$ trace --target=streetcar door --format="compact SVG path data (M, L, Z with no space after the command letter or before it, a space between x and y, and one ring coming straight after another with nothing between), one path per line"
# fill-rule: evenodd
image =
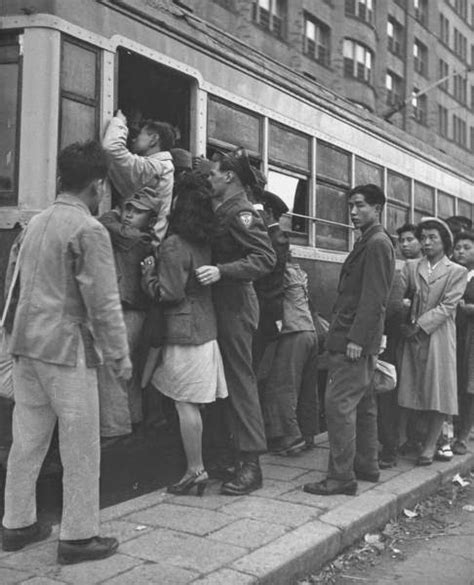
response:
M191 89L192 79L178 72L123 48L118 49L118 63L117 108L121 109L127 117L130 130L130 140L137 134L141 122L147 118L170 123L177 131L177 141L176 146L190 150L190 129Z

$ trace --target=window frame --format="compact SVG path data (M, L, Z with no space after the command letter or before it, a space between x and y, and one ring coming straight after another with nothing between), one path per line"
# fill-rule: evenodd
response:
M413 48L414 68L415 72L424 77L428 77L428 48L422 42L415 38Z
M305 11L304 20L304 26L303 51L305 55L320 64L326 67L330 67L331 47L331 28L327 25L318 19L306 12ZM312 41L307 34L307 24L309 23L313 24L315 28L315 33L316 39L321 39L326 41L326 45L316 40ZM312 52L309 51L309 43L311 42L315 44ZM325 55L321 59L320 52L321 48L325 51Z
M344 77L356 80L369 85L372 86L372 82L374 65L374 55L371 49L365 45L351 38L344 38L343 43L343 69ZM364 62L363 64L357 60L357 50L361 48L364 52ZM346 51L346 43L351 43L352 47L352 57L351 59L345 55ZM364 77L359 76L359 65L363 65L364 70ZM349 68L347 62L352 61L352 75L347 74ZM371 65L369 69L367 66L367 56L370 55L370 59Z
M282 41L285 41L287 36L287 17L288 5L287 0L268 0L270 10L261 7L261 0L253 0L253 21L260 27ZM268 25L264 22L262 22L262 16L266 12L268 16ZM275 21L279 22L279 27L275 27ZM278 10L280 6L282 9L280 15Z
M64 119L63 108L63 100L67 99L73 102L95 108L95 116L94 120L95 126L95 134L94 139L99 139L100 133L101 86L101 53L100 48L96 46L66 34L61 34L60 59L59 101L58 146L59 151L66 146L62 141L62 135ZM64 45L67 43L89 51L95 53L95 97L91 98L63 89L62 75L63 71Z
M0 64L17 64L18 77L16 90L17 92L17 102L15 116L15 120L16 126L15 130L14 147L15 151L14 158L14 167L12 175L12 180L13 184L11 189L6 189L2 192L7 196L0 198L0 209L10 207L18 207L19 203L20 150L21 124L21 109L23 93L23 61L22 40L23 30L0 31L0 38L16 37L16 42L7 42L4 44L0 44L0 47L5 46L18 46L18 52L15 59L10 59L0 60Z
M402 25L393 17L390 14L387 20L387 47L389 52L398 57L403 58L403 52L402 48L403 46L404 30ZM391 26L393 31L392 35L389 34L389 26Z

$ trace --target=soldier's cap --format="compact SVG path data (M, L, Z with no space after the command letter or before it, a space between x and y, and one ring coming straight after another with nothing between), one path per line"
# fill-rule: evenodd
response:
M275 216L279 217L280 216L289 211L289 208L281 198L275 194L269 191L265 190L260 196L260 201L263 205L271 208Z
M192 169L192 156L190 152L184 149L180 148L171 148L170 151L173 161L173 163L176 169Z
M137 209L144 211L151 211L157 213L160 207L161 203L159 199L157 198L155 189L149 186L145 186L136 191L133 195L124 201L124 206L131 205Z
M426 222L433 222L437 223L445 229L448 234L449 238L450 238L451 246L453 246L454 240L453 234L450 228L446 222L439 218L435 217L427 216L425 216L421 218L419 226L420 225L422 228L422 224Z
M225 161L229 165L239 178L243 186L248 186L252 188L258 184L256 175L250 164L246 150L242 147L239 147L230 152L216 151L219 160Z

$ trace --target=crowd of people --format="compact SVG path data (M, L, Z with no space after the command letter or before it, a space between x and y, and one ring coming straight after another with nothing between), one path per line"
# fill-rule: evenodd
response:
M250 165L245 149L214 153L210 161L174 147L175 133L169 124L147 120L131 141L126 118L119 110L109 124L102 142L76 143L65 148L58 157L58 195L53 205L33 218L12 248L6 286L18 288L11 335L14 383L13 440L7 465L2 547L10 552L47 537L52 528L37 522L35 488L56 424L63 472L63 511L58 544L58 563L67 564L108 557L118 549L117 539L99 537L99 473L101 448L131 435L151 415L146 397L150 391L175 405L186 460L186 469L180 481L167 487L170 494L204 493L210 476L222 480L221 494L231 496L247 495L263 485L260 455L268 451L285 456L310 448L319 429L318 357L322 349L315 325L317 314L309 299L308 277L291 255L289 237L279 226L280 216L289 211L283 199L265 189L266 177ZM314 495L356 494L358 479L377 482L380 469L396 465L398 453L418 448L418 465L429 465L435 457L446 460L454 452L465 453L474 414L473 332L474 306L474 233L462 228L454 237L449 225L437 218L424 218L418 226L408 225L399 229L400 252L408 261L397 273L393 241L379 222L386 198L379 186L357 185L347 194L351 220L361 235L342 266L332 318L324 343L329 368L324 407L330 447L327 478L303 488ZM396 365L398 386L378 394L374 374L381 360ZM458 394L463 404L453 446L442 441L444 420L458 414ZM112 184L116 206L102 215L96 215L108 180ZM203 431L212 426L210 444L203 453ZM19 265L19 285L11 281L15 265Z

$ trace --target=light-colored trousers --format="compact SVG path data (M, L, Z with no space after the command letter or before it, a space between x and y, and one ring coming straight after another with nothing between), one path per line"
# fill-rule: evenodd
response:
M100 436L105 437L115 437L130 434L132 430L132 424L142 421L142 401L140 357L139 353L144 321L146 316L146 311L130 310L124 310L123 314L127 332L128 341L133 368L132 378L127 381L119 379L111 367L105 364L98 367L98 376L100 407Z
M36 484L40 469L47 452L56 421L58 421L60 454L63 467L63 512L59 539L64 540L85 539L99 534L99 486L100 464L99 409L96 369L86 367L84 348L80 341L76 367L60 366L25 357L19 357L14 363L14 378L15 406L13 414L13 442L8 461L5 491L5 512L2 524L7 528L19 528L28 526L37 521L36 504Z

